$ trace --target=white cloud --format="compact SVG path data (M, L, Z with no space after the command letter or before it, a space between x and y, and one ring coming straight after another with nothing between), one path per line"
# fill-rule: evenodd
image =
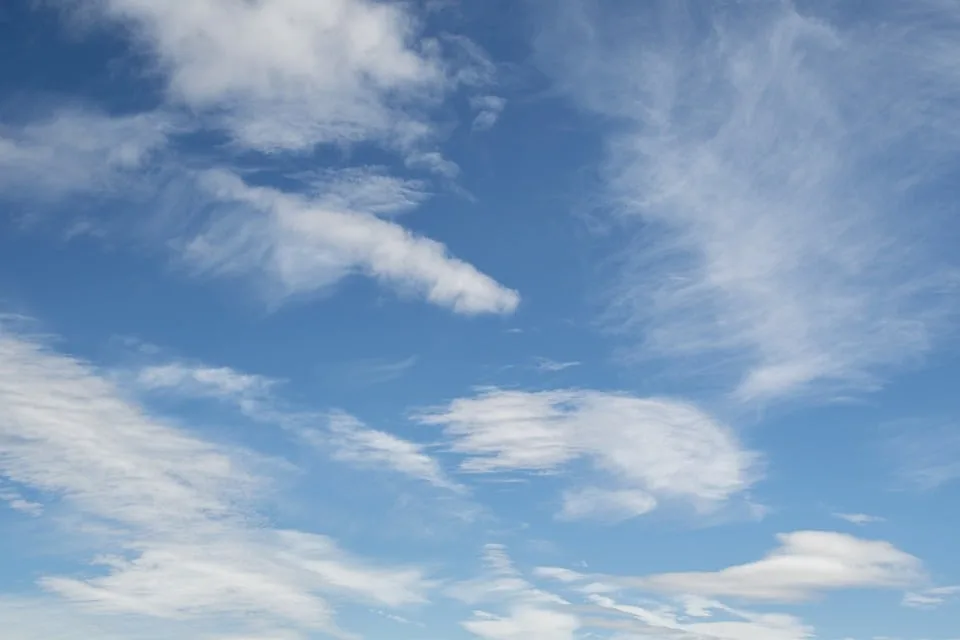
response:
M268 479L252 471L257 459L247 452L224 449L148 415L85 362L54 352L35 340L22 336L0 327L0 476L40 493L75 513L81 522L106 532L97 538L101 553L93 562L103 570L74 576L45 575L40 586L81 609L100 614L146 615L160 619L195 621L200 627L263 624L279 629L337 631L328 595L392 607L423 601L431 582L416 568L377 566L351 556L324 535L270 528L255 509L257 498L267 490Z
M281 427L337 460L362 468L393 471L427 483L439 488L460 493L466 490L447 476L436 459L424 452L424 447L389 433L369 428L356 418L342 411L319 414L286 409L273 391L279 381L268 377L241 372L227 367L214 367L198 363L172 362L144 367L131 376L137 390L172 393L182 397L215 399L233 405L251 419ZM315 429L316 422L326 422L326 429Z
M440 96L451 82L434 42L419 40L417 19L405 5L364 0L275 0L270 2L240 3L227 0L198 0L189 4L148 2L143 0L107 0L80 4L106 19L130 26L130 35L153 55L157 66L166 76L171 100L208 115L216 115L240 144L266 150L302 150L319 143L348 143L371 139L406 147L431 134L419 112Z
M864 525L874 523L885 522L884 518L867 514L857 513L834 513L836 517L856 525Z
M953 419L935 420L908 420L888 426L895 432L885 444L897 469L900 478L912 487L921 490L934 490L960 478L960 434Z
M501 97L490 95L472 97L470 103L472 108L478 112L473 121L473 129L480 131L486 130L491 128L495 125L506 105L506 100Z
M564 492L563 505L559 517L567 520L592 519L616 521L642 515L657 508L657 500L648 493L638 490L606 490L592 487Z
M422 423L442 426L452 451L466 456L460 469L474 474L519 471L556 471L577 459L587 459L606 480L616 484L610 489L574 487L568 495L564 513L567 517L640 515L649 511L658 499L687 501L703 511L713 508L748 488L757 476L758 455L743 448L731 431L691 405L672 400L636 398L628 395L581 390L528 392L488 389L473 397L463 398L415 416ZM583 498L591 493L599 500L595 508L588 508Z
M489 603L499 605L506 610L500 615L481 610L475 610L471 618L461 623L464 628L475 635L490 640L509 640L533 637L555 640L571 640L580 625L578 617L567 609L569 603L557 595L541 590L526 580L513 563L503 545L487 544L483 553L484 571L479 577L452 585L447 590L448 595L469 604Z
M413 234L397 224L368 213L337 208L337 202L310 199L264 187L250 187L234 175L223 172L210 172L205 181L218 201L227 208L198 235L184 246L184 258L202 272L225 275L258 275L263 279L271 298L278 301L290 296L322 291L350 274L360 273L463 314L510 313L519 305L519 294L499 284L470 265L449 255L443 245L433 240Z
M14 510L32 516L40 516L43 512L43 505L39 503L25 499L20 493L13 489L0 486L0 502L6 502L9 507Z
M905 593L902 602L904 606L920 609L930 609L935 608L941 605L949 599L960 594L960 585L954 585L929 588L924 590Z
M266 188L254 189L226 171L196 172L200 163L229 166L230 160L193 155L168 141L178 131L214 131L225 126L237 145L274 152L259 159L268 167L281 151L308 151L318 144L347 145L360 142L401 154L405 165L452 179L460 169L440 152L428 110L459 85L475 91L494 81L495 69L481 49L462 35L436 40L420 37L420 26L411 5L367 0L236 2L229 0L198 0L183 6L134 0L72 0L63 9L112 26L125 25L133 45L151 54L145 57L167 81L168 101L155 112L124 116L64 108L48 119L0 130L0 194L59 201L77 192L110 193L128 205L147 209L135 222L105 212L96 221L69 219L69 230L103 232L118 224L136 228L136 236L180 250L199 273L254 274L269 303L276 304L291 296L324 292L347 275L365 274L410 294L466 314L513 312L520 297L465 262L449 256L443 244L417 235L385 218L417 207L430 195L424 181L393 177L383 168L360 166L335 170L280 172L307 187L297 197ZM205 228L198 237L186 237L196 228ZM231 155L237 146L219 150Z
M594 595L587 598L597 607L628 616L636 624L610 624L611 627L642 632L643 637L660 637L681 640L804 640L815 637L812 628L794 616L780 613L761 613L732 608L715 601L702 601L696 616L686 615L692 617L709 618L719 613L728 619L690 622L684 619L675 606L659 604L655 607L624 604L605 596Z
M579 619L571 613L527 606L519 606L505 616L500 616L476 612L473 618L462 623L465 629L478 637L490 640L526 640L533 637L539 640L573 640L580 625Z
M178 637L187 640L201 640L201 634L192 634L172 623L159 622L148 626L121 616L107 618L83 613L52 597L20 597L7 595L0 597L0 618L4 624L4 640L88 640L94 638L105 640L167 640L171 637Z
M390 175L381 168L361 167L338 170L326 170L311 176L310 189L317 198L321 198L329 207L340 210L361 211L383 216L400 214L416 208L428 198L427 184L423 181L403 179Z
M539 40L540 60L582 106L618 124L608 141L607 185L610 204L627 218L643 221L628 249L621 282L613 296L614 317L642 335L641 357L693 358L694 370L724 371L738 378L734 394L744 401L804 392L876 387L887 368L916 360L929 350L954 306L958 271L937 231L955 208L936 188L956 158L960 115L957 31L960 15L955 3L871 1L868 9L841 21L789 2L766 3L746 13L736 4L686 11L667 1L637 4L635 10L606 14L593 3L563 2Z
M167 142L175 127L169 119L157 112L122 116L113 116L87 109L62 109L20 127L0 126L0 196L30 197L41 202L82 193L99 193L130 189L130 181Z
M171 362L164 364L147 366L136 372L135 382L138 387L150 391L171 391L183 395L199 397L211 397L223 400L232 400L242 404L262 398L276 385L277 381L263 376L242 373L228 367L211 367L203 365L193 365L183 362Z
M538 370L544 372L556 372L579 366L581 363L578 361L556 361L548 358L538 357L535 365Z
M564 605L568 602L554 594L541 590L526 580L514 564L503 545L490 543L485 546L483 556L484 572L478 577L451 585L447 590L447 595L469 604L488 603L508 603L514 606Z
M925 579L921 560L884 541L866 540L840 533L821 531L799 531L778 535L780 546L760 560L715 571L668 573L629 578L602 576L596 578L605 589L631 587L648 591L706 596L736 597L747 600L789 602L805 600L823 591L858 588L893 588L909 586ZM547 569L541 575L561 578L568 582L589 577Z
M459 492L464 491L464 487L450 480L435 459L424 452L423 447L389 433L369 428L354 417L342 412L335 412L329 416L328 436L319 435L315 440L320 446L331 448L334 459L374 469L388 469L428 483L438 488Z
M418 356L411 356L398 360L391 360L379 358L357 360L349 363L340 371L336 374L338 378L343 378L361 384L375 384L387 382L400 378L411 370L418 362Z
M499 604L506 610L499 614L477 609L471 619L463 623L465 628L484 638L540 637L540 631L548 637L569 638L576 631L586 632L588 637L606 637L597 634L611 631L622 634L613 637L660 638L674 640L804 640L814 637L812 628L793 615L735 609L715 600L688 594L680 594L667 603L644 597L632 599L630 605L609 595L623 589L623 585L589 583L589 577L564 569L541 568L536 571L537 576L553 579L572 592L570 599L541 589L529 583L513 565L502 545L488 545L485 556L486 573L479 578L456 585L452 594L471 604L486 602Z

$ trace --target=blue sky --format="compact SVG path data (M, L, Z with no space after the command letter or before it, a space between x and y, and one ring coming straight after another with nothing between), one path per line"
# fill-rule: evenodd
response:
M0 618L10 640L304 640L312 638L542 640L954 640L960 636L960 408L956 316L960 282L957 174L960 146L960 7L950 0L851 2L722 2L259 0L69 0L57 2L10 1L0 7Z

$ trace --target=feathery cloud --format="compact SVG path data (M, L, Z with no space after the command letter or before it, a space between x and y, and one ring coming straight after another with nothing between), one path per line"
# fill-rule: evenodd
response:
M640 220L611 303L617 325L642 331L641 356L686 361L734 376L734 396L747 402L809 392L875 388L888 368L912 362L928 351L956 304L958 264L936 234L944 204L935 191L958 148L960 80L957 64L960 12L955 4L931 0L912 3L872 2L844 21L795 7L792 2L720 6L651 2L609 16L596 3L563 2L539 40L540 60L581 106L611 123L605 181L609 204L623 214L622 221Z
M232 405L249 418L278 426L288 431L338 461L362 468L393 471L427 483L441 489L462 493L466 489L448 477L436 459L427 454L422 446L389 433L370 428L353 416L341 411L319 413L298 411L284 407L274 390L279 381L259 375L241 372L228 367L214 367L203 364L176 361L143 367L132 376L135 387L141 391L169 393L183 397L216 399ZM324 423L324 428L317 428L316 423Z
M129 190L143 168L168 144L169 138L177 129L172 120L159 112L114 116L88 109L64 108L18 127L7 125L0 126L0 197L28 198L32 201L46 202L80 193L108 193Z
M580 458L587 459L609 487L575 487L567 494L562 515L569 518L594 516L621 519L648 512L661 500L682 500L701 510L710 510L748 488L758 476L758 455L741 447L733 432L693 406L679 401L575 389L539 392L529 392L486 389L474 397L459 398L444 406L421 412L414 417L422 423L442 426L452 451L465 456L460 470L470 473L497 473L519 471L555 471Z
M917 591L907 592L902 599L902 604L908 607L920 609L933 609L943 604L948 600L955 596L960 595L960 585L935 587Z
M430 582L415 568L377 566L352 556L324 535L266 527L256 512L257 499L267 490L267 478L255 472L256 458L249 453L216 446L147 414L88 364L53 351L39 341L4 329L0 330L0 476L31 489L75 513L81 520L108 532L98 541L101 553L93 562L104 569L86 577L45 575L39 583L48 592L93 613L149 616L162 619L230 624L263 622L281 628L338 632L326 594L392 607L423 601Z
M371 469L387 469L425 482L438 488L461 493L466 488L449 479L437 461L423 451L423 447L389 433L369 428L356 418L343 412L334 412L328 417L327 434L316 433L313 439L319 446L332 449L333 459Z
M500 97L491 95L486 95L482 96L476 96L470 99L471 107L478 112L473 121L473 129L479 131L483 131L491 128L495 125L506 105L506 100Z
M553 640L572 640L574 634L581 626L580 620L563 598L538 588L525 579L521 573L514 565L503 545L487 544L483 555L484 573L479 577L452 585L448 590L448 595L472 605L484 603L498 605L505 610L500 614L475 609L471 618L461 623L463 627L476 636L489 640L518 640L532 636Z
M867 514L857 513L835 513L834 516L855 525L864 525L874 523L885 522L884 518Z
M578 361L556 361L548 358L540 357L536 359L535 365L537 369L542 372L556 372L579 366L581 363Z
M341 209L323 199L315 200L265 187L248 186L237 176L222 171L207 173L205 182L217 200L227 206L207 227L183 247L184 258L200 272L218 275L255 275L264 279L270 297L276 300L322 291L352 273L363 273L395 288L464 314L512 313L521 300L516 292L501 285L469 264L448 255L446 248L434 240L413 234L397 224L368 213Z
M824 591L857 588L901 588L921 583L925 577L922 563L919 559L884 541L863 539L841 533L825 531L798 531L777 535L780 546L760 560L715 571L668 573L637 577L588 576L562 569L548 568L540 571L540 575L557 579L567 583L592 581L590 591L603 592L626 588L641 589L645 591L703 596L733 597L755 601L792 602L806 600Z

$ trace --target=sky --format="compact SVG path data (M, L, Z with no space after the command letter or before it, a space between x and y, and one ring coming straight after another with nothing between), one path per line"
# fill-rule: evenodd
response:
M0 5L0 618L4 640L951 640L960 639L960 354L957 327L960 292L960 4L952 0L648 0L165 0L8 0Z

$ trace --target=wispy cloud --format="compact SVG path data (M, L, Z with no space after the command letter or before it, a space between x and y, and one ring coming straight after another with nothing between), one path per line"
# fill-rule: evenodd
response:
M677 401L582 390L527 392L486 389L474 397L459 398L445 406L420 413L415 418L423 423L442 426L452 451L466 456L460 468L468 473L538 472L555 471L580 458L593 463L599 485L572 486L566 495L562 514L566 517L593 517L621 519L647 513L661 501L683 500L701 510L711 510L748 488L758 476L758 455L742 447L732 432L693 406Z
M515 567L501 545L488 545L485 551L485 570L481 577L454 586L453 595L463 597L474 606L496 606L496 613L480 608L462 626L479 637L491 639L537 637L566 640L578 637L608 637L603 633L626 634L675 640L804 640L813 637L813 628L792 615L730 607L716 600L688 594L677 595L666 602L626 587L591 582L592 578L564 570L538 569L535 573L537 577L549 579L563 578L557 585L564 595L535 586Z
M0 485L0 502L5 502L12 509L33 516L40 516L43 512L43 505L26 499L20 493L14 489Z
M473 129L480 131L486 130L491 128L495 125L506 105L506 100L501 97L490 95L472 97L470 103L472 108L476 110L477 114L473 121Z
M261 278L267 295L275 302L291 296L320 292L352 273L362 273L390 285L401 292L414 295L464 314L511 313L521 300L516 292L501 285L469 264L450 256L443 245L431 239L413 234L397 224L368 213L337 208L328 202L283 192L267 187L250 186L235 175L221 171L208 173L205 181L216 200L228 206L198 235L183 246L183 257L200 272L218 275L250 275Z
M213 399L233 406L248 418L279 427L340 462L370 470L383 470L398 473L448 491L463 493L465 488L448 477L437 460L427 453L424 446L383 431L370 428L354 416L342 411L297 410L286 405L276 392L278 380L225 367L215 367L200 363L174 361L161 364L148 365L132 373L127 372L120 378L129 380L138 391L166 393L181 397Z
M264 623L292 630L319 630L339 634L326 594L391 607L423 601L430 583L417 568L378 566L350 555L325 535L271 528L256 511L257 499L268 491L269 478L256 471L261 465L252 453L216 446L147 414L88 364L51 350L39 341L0 329L0 475L57 501L88 523L106 524L110 533L98 541L100 555L92 561L99 569L75 576L45 575L39 583L47 591L87 611L231 625Z
M139 388L149 391L163 391L191 397L209 397L224 400L234 401L242 407L250 409L257 402L267 397L279 381L258 375L243 373L228 367L214 367L177 361L146 366L135 372L135 383Z
M735 3L717 6L651 2L610 16L595 3L561 2L539 42L541 62L585 109L608 118L614 131L608 139L607 198L626 226L640 219L612 304L618 326L642 329L641 356L689 360L733 376L734 395L745 402L808 392L875 388L889 368L916 360L929 350L955 306L958 280L955 260L935 231L953 208L936 189L958 148L960 80L956 64L960 15L954 3L875 1L842 18L780 1L747 8Z
M548 358L540 357L535 360L535 366L539 371L546 372L556 372L579 366L581 363L578 361L556 361Z
M331 448L334 459L370 469L385 469L406 475L443 489L461 493L465 488L447 477L437 460L425 453L423 447L389 433L369 428L354 417L342 412L334 412L329 416L327 429L330 435L322 435L316 442L322 446Z
M859 513L835 513L834 516L853 524L858 525L864 525L874 523L885 522L884 518L867 514Z
M560 605L567 604L562 598L537 588L522 576L521 572L515 566L504 545L492 543L485 545L482 557L483 571L480 576L450 585L447 589L448 595L469 604L475 604L506 601L515 604L522 601L527 604L549 604Z
M948 600L956 596L960 595L960 585L944 586L931 588L920 591L907 592L902 599L902 604L908 607L920 609L933 609L943 604Z
M106 193L129 190L146 164L168 144L169 137L177 128L171 118L160 113L147 113L124 116L114 116L88 109L78 107L58 109L39 119L17 127L8 125L0 126L0 197L28 198L33 202L45 202L82 193Z
M922 583L925 579L923 565L919 559L884 541L863 539L841 533L825 531L800 531L778 535L780 546L760 560L715 571L670 573L639 577L584 576L565 570L548 569L542 574L568 583L577 581L592 582L591 590L600 592L628 588L634 588L655 592L741 598L745 600L780 602L802 601L828 590L859 588L900 588Z
M418 361L418 356L409 356L409 357L397 360L381 359L364 359L351 362L344 366L342 371L336 374L359 384L377 384L391 381L401 377L415 367Z
M960 479L960 434L953 419L907 420L886 426L894 432L884 443L899 478L909 487L920 490L934 490L946 484Z
M307 176L308 191L329 207L338 210L361 211L383 216L404 213L416 208L430 197L427 183L421 180L402 179L391 175L383 168L373 167L354 167L346 169L334 170L327 169Z
M620 614L620 617L604 621L594 621L595 625L673 640L751 640L761 638L765 640L806 640L814 637L813 628L794 616L781 613L758 612L730 607L719 602L699 599L694 607L663 603L626 604L604 595L592 594L587 599L602 612ZM713 617L722 619L704 620ZM695 599L687 597L688 602Z
M124 228L157 245L174 249L198 274L250 275L269 304L328 290L351 273L371 276L405 295L421 297L461 313L511 313L520 296L462 260L451 257L443 244L416 234L385 218L417 207L431 195L426 181L392 175L385 167L344 166L306 174L297 159L318 145L371 145L399 157L405 166L451 180L460 169L439 151L440 131L428 115L451 93L465 86L473 94L494 82L496 70L481 48L462 36L434 39L423 36L413 7L365 0L339 0L319 6L307 0L289 0L253 5L217 0L199 0L188 8L145 5L135 0L63 3L65 13L80 12L85 20L122 27L166 86L166 101L154 111L124 116L87 109L59 109L43 120L0 128L0 196L62 203L77 193L109 195L118 203L134 204L144 212L133 223L125 216ZM233 173L238 157L252 148L254 161L302 187L297 194L247 184ZM231 136L233 144L197 155L170 140L177 133L198 131ZM83 222L113 230L114 219Z
M487 544L484 550L483 559L484 570L479 577L452 585L448 590L449 595L472 605L497 605L501 610L499 614L483 610L475 610L471 618L461 623L464 628L476 636L491 640L508 640L535 637L547 640L572 640L574 634L581 626L581 621L567 601L556 595L538 588L528 581L514 565L504 546L497 544Z

